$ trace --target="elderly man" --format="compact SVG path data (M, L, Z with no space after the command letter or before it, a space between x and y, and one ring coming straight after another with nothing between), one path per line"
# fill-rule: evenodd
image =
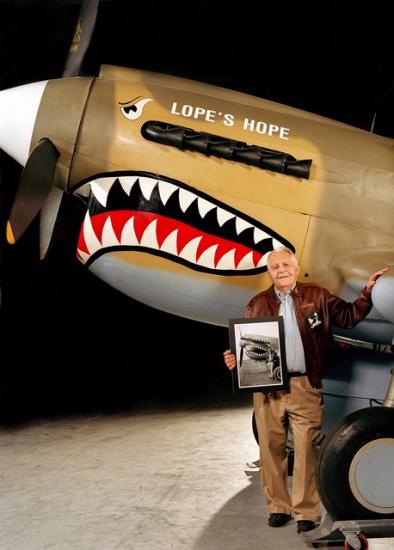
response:
M255 418L259 435L261 472L261 481L270 514L268 524L272 527L284 526L294 514L298 534L313 529L320 516L320 503L315 480L316 441L320 432L323 412L322 379L332 340L331 329L333 325L345 328L352 328L367 315L371 308L371 292L376 281L388 268L383 269L373 274L357 299L352 303L348 303L325 289L313 284L296 282L300 268L292 251L283 247L272 251L268 257L268 274L273 284L269 289L258 294L247 304L245 316L250 318L282 315L284 320L285 344L287 364L290 380L290 390L266 393L254 393L253 398ZM286 446L289 423L292 428L294 440L294 463L292 499L287 489L287 459ZM228 349L224 354L225 365L230 369L235 368L236 358Z

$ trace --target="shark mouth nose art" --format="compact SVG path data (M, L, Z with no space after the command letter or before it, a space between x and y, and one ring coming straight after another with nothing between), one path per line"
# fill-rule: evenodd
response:
M265 340L257 335L245 335L241 337L239 344L244 349L246 354L252 359L260 361L265 360L268 353L268 349L270 348L270 342Z
M110 251L132 250L162 256L196 270L231 275L238 275L254 273L267 270L267 253L280 246L286 246L294 250L291 244L267 227L205 194L176 180L171 180L152 173L128 171L98 175L82 183L75 193L85 195L90 187L87 212L80 233L77 248L77 256L83 263L90 265L100 256Z

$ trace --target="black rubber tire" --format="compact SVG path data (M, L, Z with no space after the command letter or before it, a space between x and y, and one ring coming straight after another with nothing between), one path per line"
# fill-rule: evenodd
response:
M316 480L321 500L326 510L332 517L340 520L353 519L385 519L394 517L393 513L381 513L368 509L354 496L349 480L349 471L353 459L359 450L369 443L381 438L394 438L394 409L387 407L371 407L358 410L346 416L339 425L327 434L321 446L316 466Z
M273 370L273 377L274 379L279 381L282 382L282 372L280 367L275 367Z
M252 429L255 440L258 445L259 443L259 439L257 426L254 412L253 410L252 417Z

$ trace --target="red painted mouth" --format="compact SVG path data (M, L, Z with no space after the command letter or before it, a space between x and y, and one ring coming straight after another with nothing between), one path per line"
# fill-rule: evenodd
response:
M210 235L186 224L163 216L146 212L132 211L115 211L97 215L90 218L92 228L99 243L107 248L116 246L111 238L108 242L103 230L111 226L119 247L131 245L127 248L139 248L143 247L165 252L166 248L165 244L170 235L173 235L173 253L180 256L187 246L195 240L195 257L193 258L189 252L190 260L198 265L201 258L208 250L213 249L212 268L217 269L223 257L227 254L232 253L233 259L233 269L238 269L245 257L256 269L263 258L263 254L238 243L232 242L216 236ZM83 260L84 255L90 255L88 243L86 243L84 230L82 228L78 242L78 257ZM149 236L150 243L144 241L144 235L149 226L151 228ZM228 261L225 267L229 267ZM137 243L133 244L136 239Z
M266 270L266 257L269 252L281 245L293 247L269 228L205 194L174 180L166 180L151 174L130 172L98 176L87 183L91 189L87 213L79 237L77 255L82 262L90 264L103 254L115 250L130 250L147 252L154 255L163 256L176 262L182 263L193 269L231 275L244 275Z

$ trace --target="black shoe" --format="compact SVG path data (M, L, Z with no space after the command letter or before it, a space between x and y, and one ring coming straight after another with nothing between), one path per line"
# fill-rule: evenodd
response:
M315 522L310 520L300 520L298 521L297 522L297 533L301 533L309 531L315 528L316 526Z
M271 513L268 519L268 525L272 527L280 527L286 524L291 518L292 517L288 514L282 513Z

